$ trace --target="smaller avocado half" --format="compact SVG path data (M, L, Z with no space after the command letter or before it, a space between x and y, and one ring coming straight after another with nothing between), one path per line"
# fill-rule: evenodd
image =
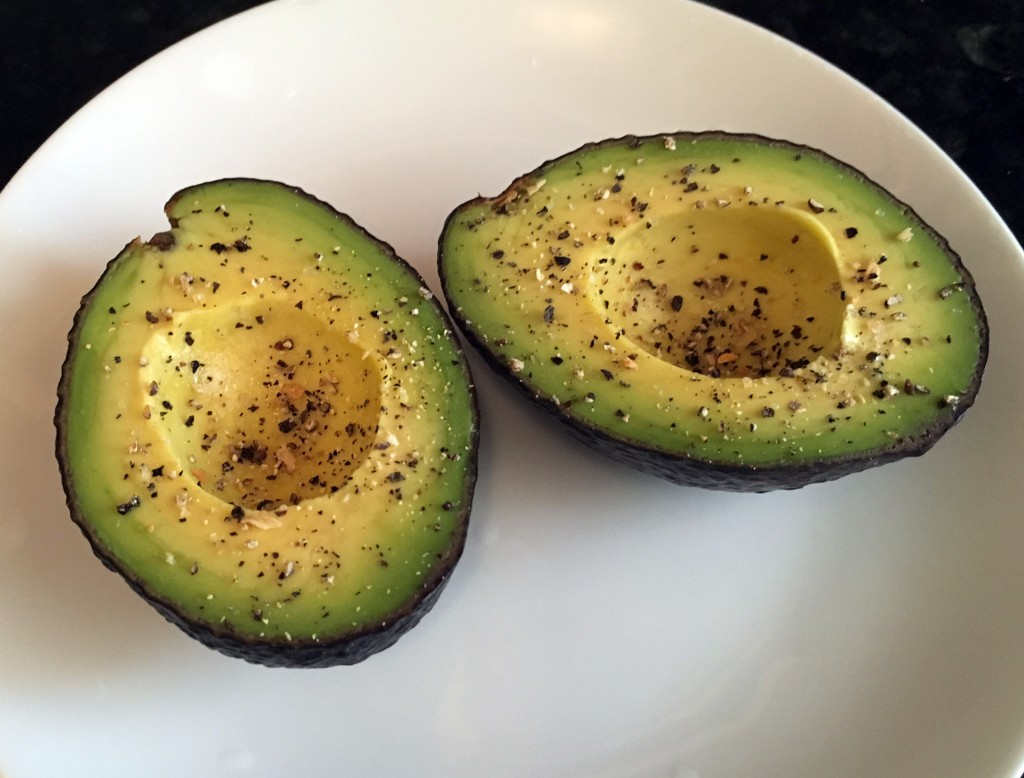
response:
M852 167L816 149L754 135L681 132L647 137L628 137L585 145L522 176L496 197L477 197L450 214L439 242L439 272L452 317L493 368L594 447L630 464L678 483L747 492L800 487L927 451L975 400L987 356L989 329L971 277L950 245L903 203Z
M71 514L101 560L172 622L199 641L228 655L271 666L321 666L356 663L394 643L432 607L463 551L476 475L478 415L472 380L450 321L420 276L388 247L329 206L298 189L268 181L235 179L201 184L176 193L165 208L172 229L144 242L136 239L111 261L75 316L59 387L56 417L58 459Z

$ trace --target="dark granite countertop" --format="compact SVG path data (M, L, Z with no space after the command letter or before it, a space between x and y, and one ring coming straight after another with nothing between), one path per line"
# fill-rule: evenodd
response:
M1024 181L1024 5L1020 0L874 0L854 2L831 0L789 0L783 4L749 0L704 0L708 4L755 22L815 52L849 73L892 104L938 143L978 185L1020 240L1024 240L1024 199L1016 193ZM0 6L0 104L5 140L0 146L0 187L4 186L29 156L72 114L105 87L149 57L178 40L221 19L259 4L261 0L127 0L117 3L106 0L6 0Z

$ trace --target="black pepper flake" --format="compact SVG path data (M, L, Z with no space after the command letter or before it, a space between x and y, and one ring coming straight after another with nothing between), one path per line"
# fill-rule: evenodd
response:
M682 309L684 300L681 295L676 295L671 298L670 305L673 311L678 312Z
M908 378L904 383L903 390L905 394L910 395L930 394L930 389L927 387L913 382Z
M770 418L774 417L775 413L774 409L769 406L762 407L761 416L764 418Z
M559 240L563 240L567 239L570 235L569 231L568 230L564 230L559 233L558 234L557 239Z
M224 243L220 242L215 242L210 244L209 249L215 253L220 254L228 250L228 247Z
M194 415L190 415L184 420L184 424L187 428L193 426L195 419Z
M394 483L399 482L406 480L404 474L399 471L394 471L387 476L387 481Z
M153 380L149 387L149 396L155 396L159 391L159 386L157 382Z
M202 365L198 360L192 360L190 364L191 371L194 375Z
M159 321L158 317L152 312L147 310L145 313L145 317L148 323L154 324Z
M491 256L495 259L498 260L502 259L506 253L500 249L494 251Z
M551 357L551 362L556 365L561 365L564 361L562 357L557 355Z
M610 370L606 369L601 369L601 374L608 380L613 380L614 374Z
M543 314L543 319L545 323L549 324L553 322L554 318L554 306L550 304L545 307Z
M283 433L287 433L293 430L296 426L296 422L292 419L285 419L278 424L279 431Z
M452 510L454 507L454 503L451 501L445 501L441 506L443 510L448 511Z
M560 267L565 267L570 264L571 260L568 256L554 256L554 262Z
M242 239L239 239L234 242L233 246L237 252L243 253L247 251L251 248L249 244Z
M845 236L849 239L856 237L858 233L858 229L854 227L847 227L844 231Z
M116 508L118 514L123 515L128 513L132 510L139 507L141 503L140 499L137 495L133 495L127 502L118 505Z
M230 514L230 518L234 520L239 521L244 517L245 513L244 508L238 505L233 505Z

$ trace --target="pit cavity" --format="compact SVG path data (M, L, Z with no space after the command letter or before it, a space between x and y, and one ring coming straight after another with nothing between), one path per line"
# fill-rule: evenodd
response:
M245 306L229 306L177 315L150 338L144 351L141 387L151 421L159 425L177 458L177 468L191 474L206 491L227 502L247 509L270 510L338 491L364 461L374 442L381 407L379 370L374 358L364 358L363 349L313 315L287 305L261 304Z
M641 223L616 241L614 251L597 260L593 268L597 283L591 286L591 298L619 332L649 354L690 371L715 377L761 377L785 375L822 355L839 352L845 303L842 298L835 240L812 216L785 206L735 206L723 208L711 206L669 216L648 227Z

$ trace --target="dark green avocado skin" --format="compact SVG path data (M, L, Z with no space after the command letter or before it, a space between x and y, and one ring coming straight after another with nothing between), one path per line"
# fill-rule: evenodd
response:
M121 576L133 591L145 600L169 622L200 643L225 655L263 666L283 668L318 668L356 664L393 645L431 610L447 584L464 548L477 470L474 464L459 519L460 535L450 554L439 566L440 573L424 583L417 597L383 623L373 628L313 643L296 641L255 642L228 631L216 631L208 625L194 622L182 616L174 604L156 595L140 580L122 570L108 551L98 543L84 528L84 521L71 498L66 501L72 517L89 542L95 556L110 570ZM66 491L70 489L70 483L61 469ZM57 420L61 412L58 406ZM61 449L58 441L58 456Z
M172 603L156 595L140 580L119 567L110 552L103 547L85 530L84 521L70 497L67 503L73 519L88 540L94 554L106 568L122 577L131 589L147 602L169 622L203 645L229 657L240 659L253 664L277 668L323 668L341 665L355 665L393 645L432 609L447 584L464 548L477 469L474 464L459 520L461 533L451 552L438 568L440 572L425 583L415 599L409 601L405 608L393 613L388 620L372 628L316 642L254 641L228 631L216 631L209 625L197 623L184 617ZM71 488L61 469L66 490ZM56 419L61 419L59 406Z
M872 457L862 457L755 468L723 465L679 456L653 448L641 448L613 437L604 430L586 424L577 417L570 417L567 407L557 406L508 374L507 368L481 342L457 311L451 314L467 339L495 372L508 378L511 384L536 407L556 420L586 447L641 472L681 485L720 491L758 493L780 490L795 490L812 484L823 483L904 458L924 454L948 427L930 430L919 438L896 441L884 454ZM962 415L966 408L958 407L958 414Z
M267 667L284 668L320 668L357 664L393 645L407 632L419 623L435 604L449 579L447 575L436 580L424 588L422 596L414 605L395 615L391 621L375 629L347 636L342 639L320 643L252 643L241 637L225 633L219 634L183 619L174 608L151 599L149 603L171 623L202 644L227 656ZM145 592L133 581L128 581L132 588L145 597Z
M963 415L974 403L988 359L989 329L986 315L977 294L973 278L947 240L932 228L908 205L899 203L917 229L928 233L942 245L962 276L971 305L977 316L980 345L977 364L970 384L945 419L916 436L897 439L884 450L873 453L764 466L727 465L669 452L623 440L571 413L570 407L554 404L511 373L478 336L454 301L445 266L443 247L444 238L464 207L487 198L477 197L455 208L447 218L438 243L438 264L441 288L448 302L449 313L467 340L494 371L508 381L534 405L559 421L573 436L587 447L634 469L679 485L729 492L762 493L779 490L796 490L812 484L824 483L879 466L926 453ZM630 135L589 143L537 166L542 170L584 150L623 144L638 148L642 143L668 135L690 138L712 137L741 138L781 146L822 157L859 180L871 181L864 173L822 150L749 133L741 134L711 130L700 132L683 131L645 136ZM893 194L887 193L893 202L900 202Z
M454 346L460 356L471 399L472 435L463 493L458 504L457 530L447 553L413 597L383 620L360 631L331 636L326 634L318 642L295 640L255 641L245 636L185 617L174 603L153 592L146 584L121 566L114 555L89 532L87 520L78 509L67 453L67 403L73 358L79 344L79 325L103 280L102 274L94 286L83 297L68 335L68 350L61 369L54 420L56 430L55 450L69 514L89 543L94 554L108 570L118 574L130 587L168 621L205 646L227 656L262 666L280 668L322 668L340 665L354 665L393 645L431 610L439 598L464 550L477 477L480 419L478 398L468 363L456 339ZM412 266L396 254L390 245L371 235L345 214L299 188L289 187L295 194L328 209L346 224L368 236L426 287L426 283ZM150 243L165 250L174 245L169 233L157 233ZM183 189L171 197L164 209L169 213L175 201L189 191ZM452 330L454 325L442 306L438 305L439 314ZM108 263L108 268L118 260L119 254Z

